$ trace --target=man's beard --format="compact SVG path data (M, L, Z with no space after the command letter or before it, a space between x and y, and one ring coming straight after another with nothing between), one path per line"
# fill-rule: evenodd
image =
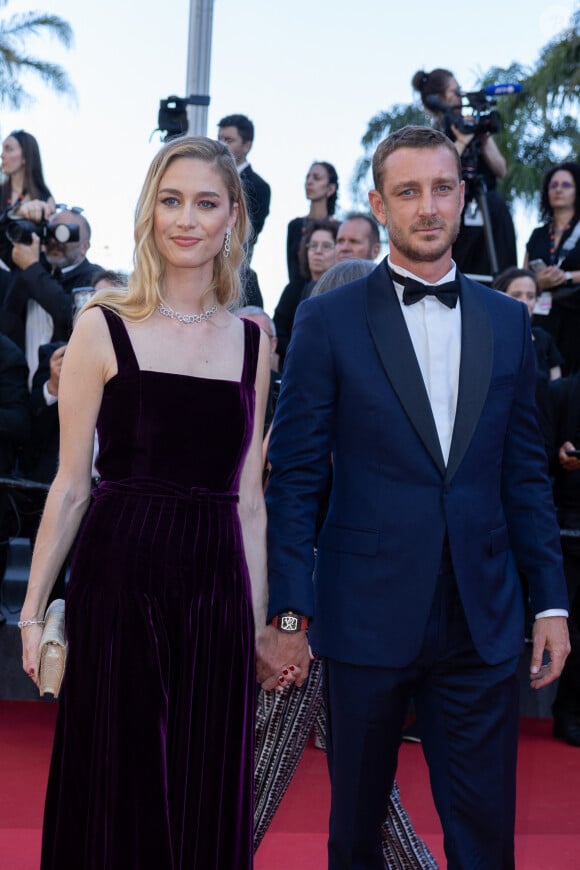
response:
M401 231L399 227L387 221L386 226L388 233L389 243L408 259L415 262L434 262L441 258L449 249L455 241L459 233L461 217L459 213L453 226L437 218L426 219L409 227L409 231L407 235ZM427 249L413 243L413 232L429 228L446 230L437 247Z

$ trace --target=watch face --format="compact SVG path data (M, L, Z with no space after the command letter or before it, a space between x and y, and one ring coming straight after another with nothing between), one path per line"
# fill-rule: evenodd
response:
M282 631L290 632L294 632L298 631L299 626L298 621L298 617L293 615L284 615L280 617L280 622L279 626Z

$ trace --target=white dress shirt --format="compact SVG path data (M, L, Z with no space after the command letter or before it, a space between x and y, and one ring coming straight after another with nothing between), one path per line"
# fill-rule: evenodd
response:
M434 296L427 296L412 305L403 304L403 286L394 280L394 284L429 399L445 462L448 462L458 397L459 374L461 351L461 310L459 301L455 308L449 308ZM409 276L422 283L427 283L404 268L392 265L388 257L389 266L402 276ZM452 269L435 284L445 283L455 278L456 267L452 260Z

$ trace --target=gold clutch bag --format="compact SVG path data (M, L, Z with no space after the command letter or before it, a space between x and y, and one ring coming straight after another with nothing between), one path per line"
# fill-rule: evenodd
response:
M64 675L67 652L67 644L65 636L65 603L63 599L57 599L50 604L45 615L45 623L39 647L38 673L40 695L42 696L46 693L52 694L56 700L58 696Z

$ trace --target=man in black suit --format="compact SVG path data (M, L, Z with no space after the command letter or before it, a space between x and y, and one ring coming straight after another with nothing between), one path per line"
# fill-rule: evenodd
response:
M249 268L257 239L262 230L270 208L271 190L267 182L254 171L247 158L253 144L254 136L254 125L245 115L234 114L223 117L218 125L218 137L228 148L233 156L242 182L252 228L252 234L246 249L247 265L242 276L244 293L247 304L263 307L263 301L255 271Z
M0 332L0 477L11 477L15 471L19 447L28 440L30 428L29 401L27 383L28 371L23 352L8 338ZM13 494L9 488L0 485L0 587L3 580L6 566L9 538L18 531L19 522L18 513ZM0 610L0 625L6 620Z
M271 622L257 637L259 679L265 689L276 687L290 665L299 666L298 686L308 671L310 647L325 658L328 751L332 796L329 843L329 870L381 870L380 827L397 764L398 748L410 698L414 696L419 723L425 722L423 742L450 870L513 870L518 713L518 662L524 642L524 610L517 564L527 576L534 616L530 685L539 689L558 678L569 650L566 622L568 602L551 489L535 406L535 359L526 307L459 274L450 254L459 227L465 192L458 155L448 137L428 127L404 127L379 144L372 163L375 188L369 195L374 216L388 231L390 255L367 277L302 302L293 329L269 450L272 469L266 494L268 513L269 618ZM328 509L318 537L315 524L327 487L330 456L334 467Z
M9 337L25 351L31 379L37 367L39 346L50 341L68 341L72 328L73 306L73 289L91 286L94 274L103 270L100 266L90 263L86 256L90 243L91 230L88 221L78 211L60 210L50 220L51 230L65 223L79 228L79 241L60 241L51 234L43 251L38 237L35 233L31 244L14 244L12 255L14 263L18 267L3 305L3 326Z

